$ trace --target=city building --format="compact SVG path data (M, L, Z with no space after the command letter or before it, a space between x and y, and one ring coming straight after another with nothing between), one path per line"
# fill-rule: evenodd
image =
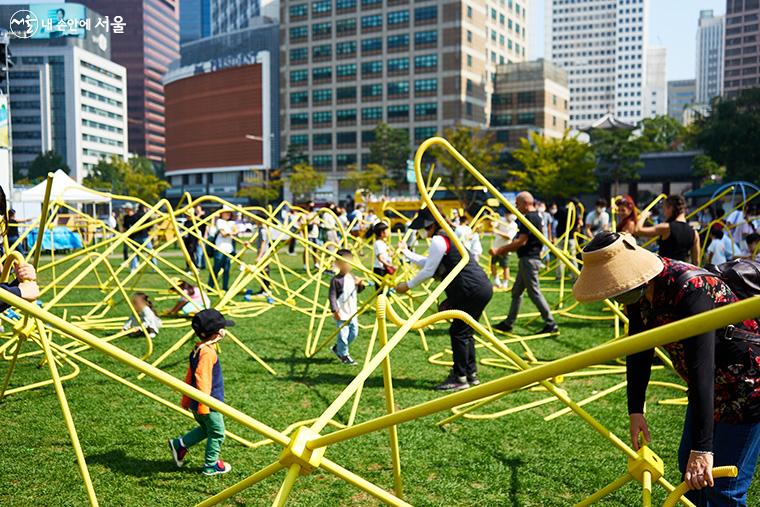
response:
M211 35L218 35L245 28L257 23L257 18L265 18L265 22L275 22L279 19L280 13L279 0L211 0Z
M645 97L644 112L646 117L652 117L664 115L668 113L667 94L667 52L665 48L649 48L647 52Z
M503 143L510 149L519 147L521 138L527 137L531 131L548 138L562 138L569 125L569 92L566 72L548 61L540 59L536 61L499 65L496 72L495 89L492 98L491 118L490 125L497 141Z
M758 57L760 30L758 23L760 16L760 2L756 0L727 0L726 4L727 8L725 23L724 52L724 95L728 97L735 97L741 90L757 87L760 83L760 70Z
M110 44L111 34L98 24L101 15L79 4L69 3L58 9L50 9L50 4L28 5L0 5L0 23L8 27L10 19L19 8L30 9L40 21L33 32L13 37L11 42L14 64L9 73L9 81L13 164L15 171L24 174L37 155L52 150L63 157L71 171L70 175L79 182L100 159L115 156L128 158L127 84L126 68L111 61ZM57 11L62 11L61 19L69 20L71 24L56 26Z
M490 114L490 98L497 64L524 61L527 53L527 1L508 0L486 4L485 0L423 0L411 3L400 0L321 0L309 3L302 0L282 0L281 5L281 69L282 151L291 144L304 150L315 167L327 173L327 183L319 192L326 199L336 200L351 189L339 187L349 167L366 165L375 127L380 121L407 131L413 145L458 124L485 127Z
M712 10L702 10L700 14L696 38L696 102L702 104L709 104L713 98L721 95L723 90L723 65L724 57L723 53L724 41L724 16L715 16Z
M129 146L132 153L148 157L157 165L163 165L165 157L164 94L162 79L171 62L177 59L179 54L179 0L81 0L85 5L114 22L124 22L122 33L112 32L112 60L127 68L129 132Z
M668 82L668 115L673 118L682 123L684 122L684 111L688 108L695 104L696 96L696 81L692 79L690 80L676 80Z
M585 128L609 112L627 123L636 123L649 115L645 93L646 82L648 26L648 0L611 1L607 0L546 0L545 56L567 71L570 90L570 125L575 128Z
M211 35L211 0L180 0L179 22L180 38L180 44L185 44Z
M277 167L279 155L279 27L270 23L203 39L183 45L180 58L165 77L167 154L166 159L166 176L171 186L166 195L174 201L187 191L195 197L210 194L244 204L248 201L237 197L238 191L249 182L266 180L272 168Z

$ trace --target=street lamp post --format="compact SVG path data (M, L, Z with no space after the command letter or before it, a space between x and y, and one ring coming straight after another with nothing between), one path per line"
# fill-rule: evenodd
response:
M264 138L253 134L246 134L245 139L252 141L258 142L262 142L262 150L263 148ZM265 191L268 191L269 177L269 168L264 166L264 183ZM274 138L274 134L271 134L271 138ZM268 204L268 198L264 200L266 200L266 204ZM264 160L263 153L262 151L262 160Z

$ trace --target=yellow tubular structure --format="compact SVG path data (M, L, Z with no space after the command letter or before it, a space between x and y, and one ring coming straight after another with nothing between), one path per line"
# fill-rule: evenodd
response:
M683 482L672 492L668 496L662 507L675 507L676 505L689 490L687 483ZM717 467L713 469L713 478L734 477L738 476L738 471L736 467L732 466L726 466L722 467Z

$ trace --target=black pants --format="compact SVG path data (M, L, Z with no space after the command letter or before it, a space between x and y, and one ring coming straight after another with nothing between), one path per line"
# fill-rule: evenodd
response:
M462 377L476 373L477 369L474 334L474 329L461 320L455 319L449 329L454 365L452 371L455 376ZM463 297L449 298L451 309L461 310L478 320L494 294L490 282L477 290Z
M381 277L383 277L387 274L387 270L383 267L373 267L373 273Z

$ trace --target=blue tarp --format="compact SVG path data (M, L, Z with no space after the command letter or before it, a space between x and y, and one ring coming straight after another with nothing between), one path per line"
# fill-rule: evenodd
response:
M83 242L81 236L62 226L58 226L50 230L46 230L43 236L42 245L42 250L50 250L79 249L83 248ZM35 245L38 231L34 229L29 232L27 239L30 250Z

